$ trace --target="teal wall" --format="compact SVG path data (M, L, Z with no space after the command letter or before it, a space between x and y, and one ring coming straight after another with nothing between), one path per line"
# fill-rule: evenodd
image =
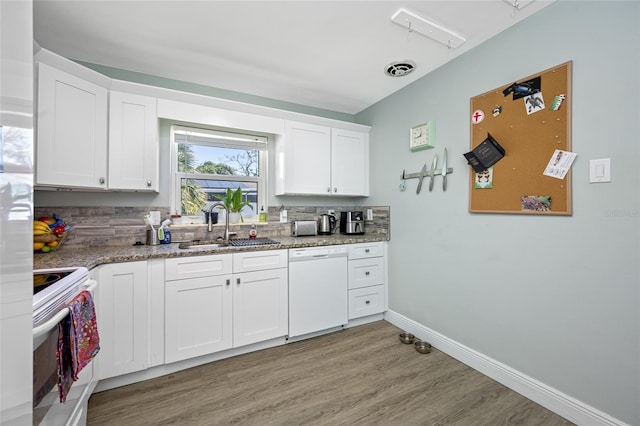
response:
M79 63L111 78L180 91L219 98L290 111L350 122L354 122L354 115L343 113L262 97L188 82L140 73L87 62L77 61Z
M640 293L640 190L639 152L640 2L559 1L355 116L358 122L371 125L371 205L391 205L391 240L389 245L390 309L628 424L640 425ZM551 217L468 213L470 169L461 155L469 149L470 117L469 98L568 61L573 60L573 150L579 154L573 168L573 216ZM416 181L408 181L407 192L398 192L399 177L403 169L414 173L446 146L454 173L450 176L448 192L442 192L439 180L434 191L415 194ZM432 118L437 122L437 149L412 153L408 150L407 129ZM612 183L588 184L589 159L612 158Z

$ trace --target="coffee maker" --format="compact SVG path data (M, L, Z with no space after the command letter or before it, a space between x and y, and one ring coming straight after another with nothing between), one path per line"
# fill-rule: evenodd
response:
M362 211L347 211L345 212L341 212L340 221L340 233L348 235L360 235L364 234L364 216Z

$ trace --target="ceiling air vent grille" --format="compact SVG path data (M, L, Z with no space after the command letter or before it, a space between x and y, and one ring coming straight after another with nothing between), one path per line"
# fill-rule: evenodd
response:
M406 75L410 73L414 70L416 66L415 62L408 60L399 61L393 62L385 66L385 72L388 76L395 77L401 77Z

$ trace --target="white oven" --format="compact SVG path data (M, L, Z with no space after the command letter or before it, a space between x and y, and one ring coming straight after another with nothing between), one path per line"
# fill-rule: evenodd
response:
M79 374L77 381L73 382L65 403L60 403L57 381L57 370L56 351L58 339L58 324L69 315L68 305L82 290L89 290L94 295L97 282L89 277L88 270L83 267L40 270L34 271L33 324L33 425L84 425L86 421L87 402L97 383L97 377L93 375L94 362L89 363Z

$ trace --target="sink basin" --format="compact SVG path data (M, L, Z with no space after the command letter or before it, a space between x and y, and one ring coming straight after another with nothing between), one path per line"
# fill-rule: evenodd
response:
M268 238L244 239L233 239L229 241L229 244L222 243L221 241L213 240L186 242L180 243L178 247L181 249L212 249L232 246L237 247L259 246L266 245L279 244L279 242Z
M228 247L228 244L221 243L216 241L196 241L190 242L180 243L178 247L181 249L192 249L196 248L201 249L211 249L224 247Z

